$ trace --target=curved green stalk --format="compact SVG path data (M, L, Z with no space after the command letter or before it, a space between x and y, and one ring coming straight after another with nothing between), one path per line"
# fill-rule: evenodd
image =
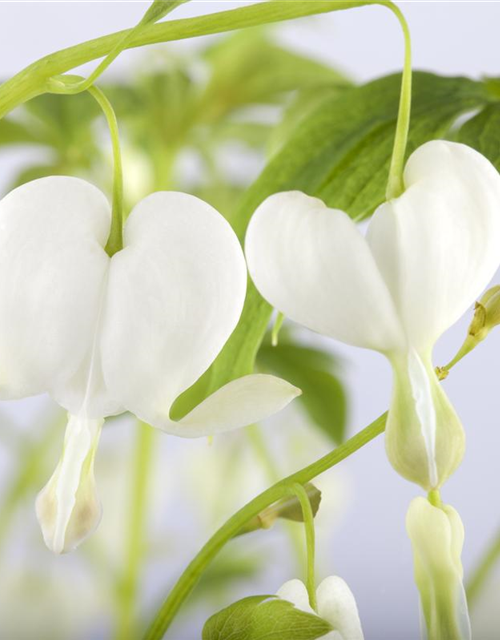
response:
M315 575L315 534L314 515L308 495L302 484L295 483L290 489L290 492L297 496L301 506L303 515L306 541L307 559L307 573L306 586L309 598L310 607L317 612L316 584Z
M402 75L400 99L394 144L391 160L389 174L386 196L388 200L400 196L404 190L404 183L403 176L407 142L410 122L412 83L412 71L411 40L408 25L401 10L391 2L389 3L380 3L388 7L396 16L401 26L403 32L405 45L404 65Z
M123 209L123 171L117 118L111 104L103 92L95 86L88 86L87 91L96 101L100 107L106 119L112 144L113 162L113 183L112 216L110 234L105 249L110 257L123 248L123 224L124 220ZM76 82L83 80L80 76L71 75L51 79L47 84L49 93L64 95L71 95L75 93L72 89Z
M266 508L288 494L293 485L298 484L302 485L312 480L317 476L336 465L379 435L384 432L387 415L386 412L367 427L340 446L314 463L280 481L256 497L231 517L215 534L195 557L188 566L164 602L151 626L145 636L145 640L160 640L165 634L179 609L194 588L203 572L229 540L233 538L247 522L256 516Z
M144 27L157 21L188 0L155 0L149 8L136 26L125 32L122 37L102 61L101 61L87 79L74 77L74 82L67 85L67 94L77 94L84 91L89 90L92 86L102 74L120 54L123 51L129 47L134 38L138 36L140 32Z
M128 38L133 29L121 31L70 47L49 55L30 65L0 86L0 118L19 105L28 100L47 91L47 84L51 78L67 72L83 64L108 55L125 42L125 49L232 31L244 28L285 21L318 14L361 7L374 4L385 6L400 16L400 10L391 3L380 0L311 0L307 2L265 2L193 18L176 20L145 26Z
M253 448L255 453L261 462L268 478L268 482L273 484L279 481L281 476L278 470L272 455L268 447L258 424L247 427L246 431L249 437L250 443ZM284 522L285 530L289 536L290 544L293 552L297 559L301 558L302 547L299 532L292 522Z
M114 111L109 101L100 89L94 86L90 86L87 90L99 104L106 118L112 143L113 161L114 166L113 171L113 188L112 211L112 218L110 234L105 248L109 256L111 256L123 248L123 224L124 220L123 207L123 174L121 153L119 137L118 122Z
M125 572L118 586L118 626L116 634L116 640L135 640L137 636L137 598L140 573L145 546L144 540L145 534L145 520L150 474L154 432L149 425L139 422L137 426L137 438L134 450L134 470L132 480L130 510L127 535Z

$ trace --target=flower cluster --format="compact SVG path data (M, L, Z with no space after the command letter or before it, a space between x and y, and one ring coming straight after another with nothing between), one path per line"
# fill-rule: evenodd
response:
M154 193L135 206L124 228L125 247L110 258L105 251L111 220L110 208L104 194L85 181L67 177L50 177L22 185L0 201L0 352L1 370L0 395L3 399L20 398L48 391L69 414L62 457L54 473L37 499L37 513L47 545L57 553L72 549L98 525L101 511L95 488L93 465L104 417L128 411L165 432L184 437L210 435L256 422L279 410L299 393L296 387L269 375L249 375L226 384L176 423L169 417L173 401L199 378L219 353L238 322L244 302L247 276L243 254L234 232L224 218L208 204L190 195L172 192Z

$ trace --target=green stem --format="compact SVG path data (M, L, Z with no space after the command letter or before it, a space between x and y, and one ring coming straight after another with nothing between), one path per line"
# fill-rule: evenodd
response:
M301 505L303 515L306 541L307 559L307 573L306 586L309 598L310 607L317 612L316 586L315 573L315 533L314 516L309 498L303 485L295 483L290 489L291 493L295 494L299 500Z
M500 530L489 545L479 563L468 582L466 589L468 603L470 608L474 606L488 579L493 569L500 558Z
M274 459L268 448L259 425L252 425L246 429L249 436L250 441L255 453L261 462L266 472L270 485L278 482L281 477ZM292 522L283 522L285 530L289 536L290 544L293 552L296 557L300 559L302 550L301 541L298 535L300 533Z
M278 311L276 317L272 330L271 339L271 343L274 347L278 346L279 338L279 334L283 324L285 318L284 314Z
M253 518L266 508L288 494L294 484L305 484L351 455L383 432L385 428L387 413L384 413L371 424L342 445L312 464L280 481L256 497L231 517L215 534L206 544L190 563L162 605L156 617L145 636L145 640L160 640L165 634L179 609L194 588L203 572L224 546L230 540Z
M404 183L403 176L410 120L411 106L412 82L412 70L411 39L408 25L402 13L398 7L391 2L386 5L396 16L401 26L403 32L405 45L405 51L398 114L395 137L389 172L388 183L386 193L387 200L395 198L401 195L404 190Z
M67 94L77 94L90 89L101 75L121 53L130 46L134 38L138 36L141 30L148 25L157 21L188 0L168 1L168 7L164 8L156 16L154 9L160 4L157 0L149 8L143 17L137 25L124 33L122 37L91 74L87 79L79 78L67 86ZM167 1L165 0L162 4L167 5Z
M123 224L124 220L123 209L123 172L118 124L116 116L111 104L103 92L95 86L88 86L87 91L96 100L106 119L112 144L113 162L113 183L112 216L111 228L107 244L105 248L110 257L123 248ZM79 76L70 75L50 79L47 84L47 90L51 93L62 95L73 95L72 88L76 82L83 79Z
M223 33L244 28L284 21L319 14L371 5L382 5L394 12L401 21L402 17L398 8L390 2L379 0L311 0L307 2L265 2L208 15L145 26L131 35L132 29L119 32L82 43L49 55L30 65L0 86L0 118L19 105L28 100L47 91L47 85L50 79L88 62L108 55L118 47L126 49L213 34Z
M113 188L112 211L112 218L110 234L105 248L109 256L111 256L123 248L123 224L124 220L123 209L123 175L121 154L118 125L115 113L109 101L99 88L92 86L87 89L97 102L101 108L106 118L110 134L112 144L113 160L114 165L113 172Z
M149 425L139 422L137 426L137 438L134 450L134 471L132 477L131 499L126 548L125 572L119 584L118 621L116 640L134 640L138 637L137 628L137 599L141 567L145 548L144 542L146 530L145 521L153 445L153 430Z

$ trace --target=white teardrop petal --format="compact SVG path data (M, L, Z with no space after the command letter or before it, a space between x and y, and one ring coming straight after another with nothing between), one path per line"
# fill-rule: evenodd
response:
M401 346L403 338L392 300L364 238L352 220L344 212L326 207L320 200L298 192L277 193L266 199L255 212L248 227L245 248L250 275L262 296L287 317L315 331L353 345L389 352Z

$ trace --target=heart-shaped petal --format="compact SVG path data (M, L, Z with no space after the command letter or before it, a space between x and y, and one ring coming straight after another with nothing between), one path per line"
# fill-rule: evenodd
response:
M438 337L460 317L477 299L494 274L500 263L500 174L486 158L468 146L444 141L433 141L423 145L412 154L405 168L405 191L402 196L381 206L374 215L369 227L367 238L377 264L390 291L409 341L417 351L425 351L432 347Z
M284 192L269 197L258 207L249 224L245 247L250 275L264 298L291 319L313 330L353 345L390 353L403 344L403 336L392 299L365 239L351 219L341 211L327 208L320 200L298 192Z
M110 227L110 208L104 195L92 185L76 178L52 177L34 181L17 188L0 201L0 396L5 399L27 396L58 388L75 375L88 355L94 337L96 319L109 261L104 249Z
M264 418L280 409L298 394L298 389L271 376L248 376L223 387L177 424L170 420L170 409L175 399L201 376L220 351L238 322L243 306L246 288L246 268L241 248L228 222L211 205L184 193L164 192L151 195L136 206L127 223L124 236L126 248L112 257L101 345L105 380L112 396L142 419L173 433L190 437L209 434L245 425Z

